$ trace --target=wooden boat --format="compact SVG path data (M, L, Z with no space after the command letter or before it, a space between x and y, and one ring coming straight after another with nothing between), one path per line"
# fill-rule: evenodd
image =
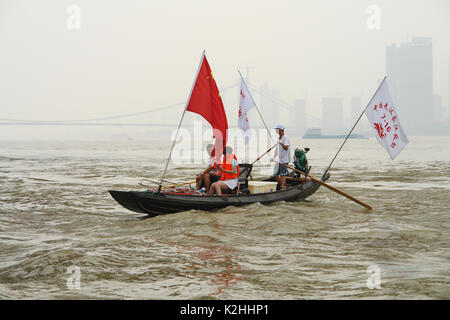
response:
M255 203L269 204L279 201L292 201L304 199L315 193L321 184L312 180L303 178L289 178L287 180L288 187L285 190L272 192L251 194L244 192L240 193L208 196L184 192L164 191L159 193L156 191L123 191L109 190L109 192L114 199L124 207L134 212L146 214L150 216L155 216L174 213L191 210L201 210L210 211L225 208L229 206L243 206ZM240 184L244 190L247 178L240 175ZM330 174L327 174L322 181L328 180ZM271 177L264 180L270 181ZM248 170L247 176L250 174Z
M218 130L222 133L221 137L225 137L228 124L222 101L208 63L203 52L195 79L185 108L179 124L163 174L157 189L150 187L145 191L124 191L108 190L112 197L125 208L135 212L155 216L191 210L204 210L208 211L220 209L230 206L243 206L255 203L267 204L279 201L292 201L306 198L315 193L321 185L320 181L310 176L309 178L291 177L287 178L287 188L283 190L277 190L273 192L256 193L250 194L248 188L248 178L252 169L252 164L240 164L239 182L236 190L230 194L207 196L191 190L191 188L179 188L179 183L175 188L162 185L167 169L180 127L186 111L197 113L210 123L213 129ZM255 163L278 144L278 142L253 162ZM247 93L247 97L251 96L241 75L243 85ZM322 177L322 183L329 178L329 174ZM269 135L270 131L262 118ZM194 93L195 98L191 104L191 98ZM224 143L219 145L226 146L226 138ZM267 177L266 181L272 179ZM210 97L220 97L214 99Z

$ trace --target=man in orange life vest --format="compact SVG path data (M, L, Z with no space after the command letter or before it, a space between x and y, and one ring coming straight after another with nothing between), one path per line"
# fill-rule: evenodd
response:
M217 195L221 195L223 191L227 191L232 190L236 187L238 183L239 171L239 165L236 157L233 153L233 149L231 147L227 146L224 153L223 159L220 170L222 171L222 175L219 181L213 183L207 194L208 195L213 195L215 192Z
M221 172L218 165L215 161L214 152L214 144L208 144L206 149L209 156L209 164L208 168L201 173L197 174L196 181L196 190L200 190L201 186L205 186L206 192L208 192L211 186L211 184L219 180L221 176Z

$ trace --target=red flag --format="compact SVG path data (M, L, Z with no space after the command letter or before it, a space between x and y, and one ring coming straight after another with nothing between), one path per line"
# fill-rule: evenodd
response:
M227 119L222 100L215 81L212 75L210 67L205 55L203 56L198 73L186 110L199 114L207 121L210 123L213 129L213 137L216 138L215 144L216 158L219 160L222 154L227 141L227 132L228 126Z

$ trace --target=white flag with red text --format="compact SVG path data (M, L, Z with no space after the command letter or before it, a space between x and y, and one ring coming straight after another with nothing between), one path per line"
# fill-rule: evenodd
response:
M387 84L386 79L384 79L371 101L369 103L365 111L367 117L371 126L376 132L376 136L378 141L387 151L393 160L409 142L400 124L400 121L391 97Z
M246 144L248 141L251 136L251 133L247 113L250 109L256 105L242 77L241 79L241 83L240 96L239 105L238 122L238 126L243 132Z

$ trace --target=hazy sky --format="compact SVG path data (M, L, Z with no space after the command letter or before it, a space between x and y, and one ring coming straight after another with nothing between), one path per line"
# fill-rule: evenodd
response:
M408 41L415 36L433 37L434 93L442 95L444 107L448 105L450 38L450 0L395 0L257 1L232 0L222 1L190 1L34 0L0 0L0 118L10 118L40 120L64 120L103 117L146 110L185 101L189 93L202 51L204 48L219 88L236 83L238 67L245 76L248 65L250 73L250 82L258 86L265 83L278 90L280 98L289 103L298 98L307 98L307 113L318 117L321 113L321 97L339 95L348 109L351 96L361 96L363 103L367 101L386 72L386 46ZM127 119L120 121L178 121L183 107L168 112ZM81 30L69 30L67 7L77 5L81 10ZM25 137L38 134L42 129L35 127L10 128L0 126L0 138L13 131ZM370 15L366 9L375 4L380 10L380 29L368 29L367 24ZM238 89L223 94L227 97L227 113L237 114Z

